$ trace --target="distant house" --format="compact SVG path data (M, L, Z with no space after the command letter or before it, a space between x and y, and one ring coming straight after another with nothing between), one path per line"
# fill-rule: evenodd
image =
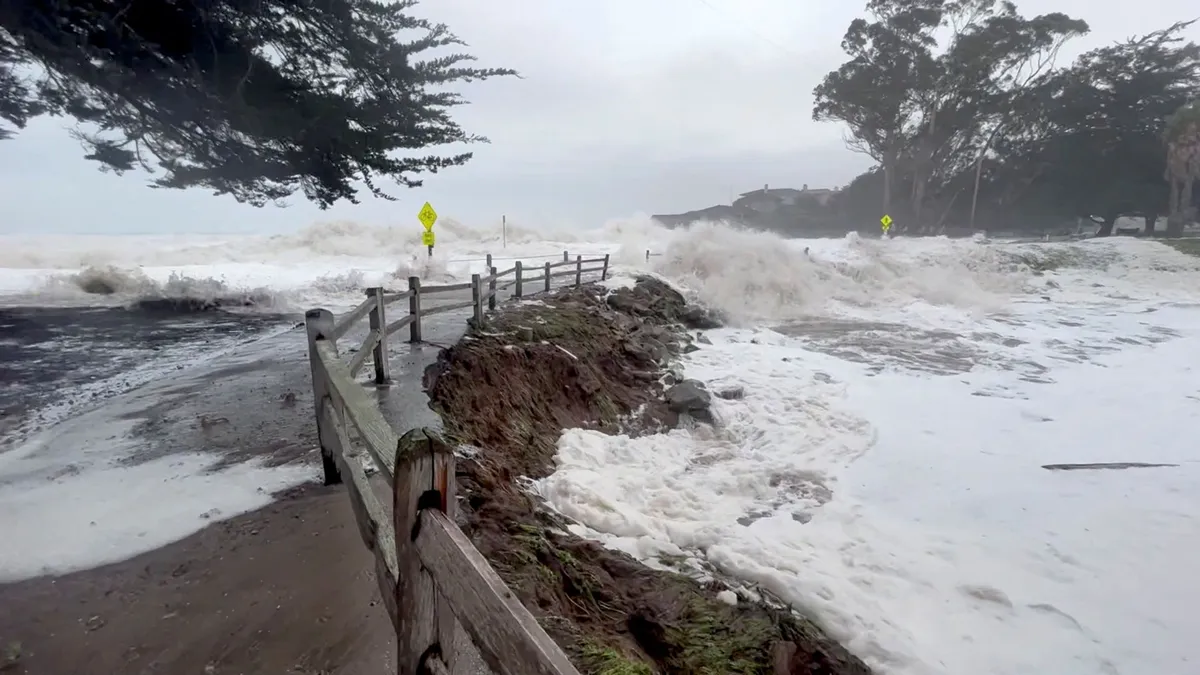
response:
M741 194L733 203L734 207L748 208L760 213L772 213L782 207L794 206L804 197L810 198L825 207L836 191L828 188L819 188L811 189L805 184L801 189L787 188L779 188L771 189L767 184L762 189Z
M681 214L663 214L650 216L655 220L669 227L680 227L699 221L718 222L723 221L731 223L740 223L755 215L745 209L727 205L720 205Z

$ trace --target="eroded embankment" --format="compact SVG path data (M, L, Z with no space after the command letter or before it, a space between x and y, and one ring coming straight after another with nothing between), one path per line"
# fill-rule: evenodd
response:
M590 428L612 433L651 433L679 422L675 411L689 407L686 400L667 403L662 380L667 363L686 349L695 349L683 329L712 327L711 318L661 282L641 278L634 287L610 292L598 287L565 289L538 301L509 305L494 314L486 330L473 329L459 344L445 351L426 374L426 387L454 442L481 449L458 465L461 525L498 572L583 672L590 675L688 674L794 674L867 675L870 669L809 622L789 612L741 600L736 607L716 598L724 587L717 582L702 584L680 574L648 568L627 555L565 533L565 522L522 488L521 477L537 479L553 472L556 442L564 428Z

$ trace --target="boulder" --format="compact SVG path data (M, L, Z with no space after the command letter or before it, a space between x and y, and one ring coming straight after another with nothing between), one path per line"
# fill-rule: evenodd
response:
M703 383L693 379L685 379L666 390L665 396L668 407L672 412L681 415L687 415L701 422L711 424L715 421L711 410L712 396Z
M676 367L670 367L663 376L663 381L665 385L669 387L680 383L686 379L683 375L681 370Z
M745 394L744 386L730 386L717 391L716 394L719 398L726 400L740 400L744 398Z
M724 317L717 311L697 305L689 305L680 313L679 320L686 328L701 330L708 329L719 328L725 325Z

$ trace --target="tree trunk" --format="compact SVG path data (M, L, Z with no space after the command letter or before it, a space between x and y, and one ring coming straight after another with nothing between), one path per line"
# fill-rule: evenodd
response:
M883 215L890 215L892 195L892 187L895 159L890 157L885 157L884 167L883 165L884 174L883 205L882 203Z
M983 153L981 152L976 162L972 200L970 212L969 226L973 230L975 227L977 205L981 179L981 174L983 159Z
M1098 230L1095 236L1100 237L1107 237L1112 235L1115 224L1119 214L1114 214L1105 216L1105 219Z
M923 205L924 203L927 179L923 172L919 172L914 180L913 197L913 214L914 224L920 232L924 233L926 226L923 220Z
M1165 236L1171 238L1178 238L1183 236L1184 224L1185 218L1183 212L1176 212L1168 217L1167 225L1165 232Z
M957 191L956 191L943 211L936 225L932 229L932 233L939 235L943 233L945 228L945 222L950 213L957 198L961 192L961 188Z
M1181 207L1180 211L1183 216L1182 224L1187 225L1195 220L1196 208L1193 197L1193 185L1196 180L1196 176L1190 175L1184 178L1181 193Z
M912 205L915 227L924 228L923 217L923 210L928 182L933 170L933 157L935 149L935 133L937 129L937 110L935 106L930 112L928 127L924 136L920 141L912 194Z

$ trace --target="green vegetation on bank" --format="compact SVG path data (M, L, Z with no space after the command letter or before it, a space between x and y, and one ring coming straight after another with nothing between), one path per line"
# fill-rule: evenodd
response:
M691 309L680 294L658 280L641 279L633 289L569 288L538 297L541 302L507 305L491 315L488 327L477 329L442 355L425 375L430 398L451 438L483 450L459 461L457 471L465 532L509 587L585 675L869 675L869 669L810 620L788 609L729 594L728 584L646 566L628 555L571 533L570 524L524 488L527 482L553 473L558 440L564 428L586 428L612 434L658 433L680 422L665 401L662 379L666 365L690 346L691 337L680 326Z
M1192 256L1200 257L1200 238L1190 238L1186 239L1181 239L1165 240L1162 242L1183 253Z

